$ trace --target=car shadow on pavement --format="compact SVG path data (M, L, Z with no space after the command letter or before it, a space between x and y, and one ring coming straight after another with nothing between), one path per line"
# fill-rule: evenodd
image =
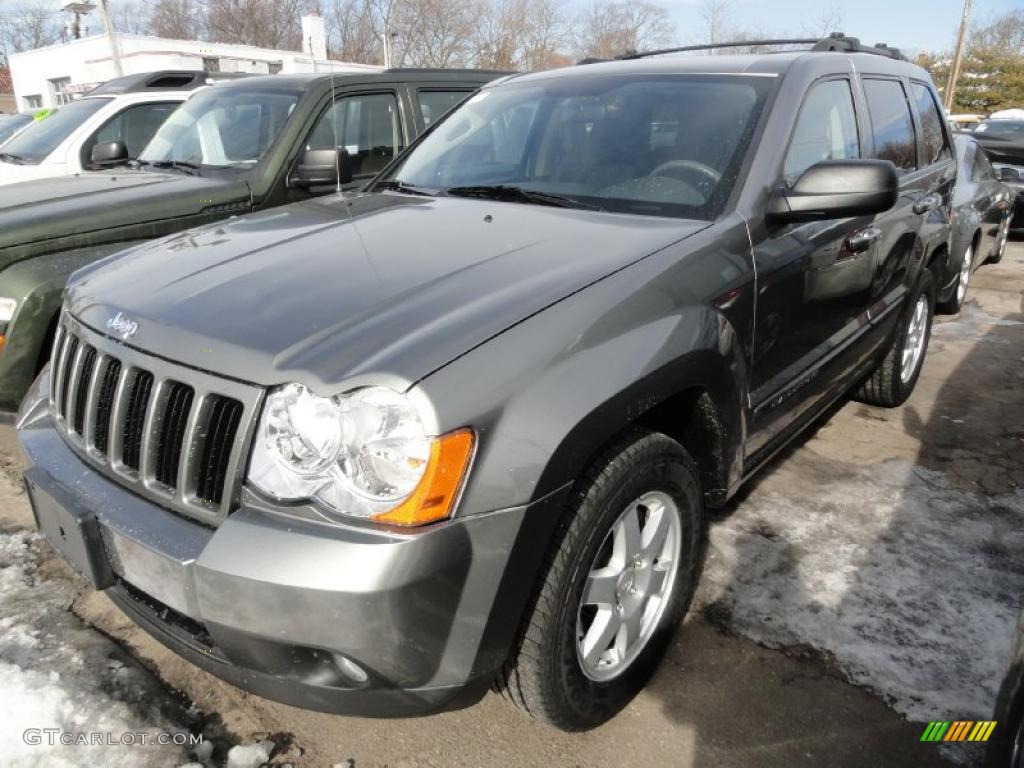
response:
M693 618L676 640L650 688L671 718L695 728L699 755L727 743L751 765L793 764L866 765L936 765L951 757L968 765L982 758L983 745L965 744L950 748L919 742L928 720L990 719L1024 586L1024 299L996 289L982 305L971 299L958 318L937 318L929 356L916 392L901 409L885 410L847 401L836 406L772 463L729 506L712 517L708 559ZM742 663L714 670L715 657L691 645L694 625L703 622L785 652L782 658L751 652ZM689 698L686 681L710 673L698 665L710 666L721 679L715 698ZM908 719L896 718L882 700ZM834 685L838 678L860 686Z

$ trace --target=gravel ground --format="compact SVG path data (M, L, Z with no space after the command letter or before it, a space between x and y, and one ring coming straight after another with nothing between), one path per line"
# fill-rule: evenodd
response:
M985 717L989 714L1024 589L1024 365L1024 244L1013 243L1002 265L983 268L975 277L968 306L957 318L939 318L919 388L908 404L892 411L845 403L763 472L728 509L715 516L704 582L693 611L650 687L611 723L584 736L558 733L525 719L492 695L470 710L414 720L384 721L333 717L275 704L238 691L175 657L135 627L102 595L86 589L39 539L25 533L32 519L19 487L11 429L0 427L0 462L9 477L0 486L0 687L20 694L0 707L0 764L176 765L194 757L181 750L124 749L97 754L78 749L26 748L15 726L58 724L105 729L202 733L211 747L197 756L212 765L250 761L326 766L533 765L904 766L977 762L977 746L946 754L918 742L924 720Z

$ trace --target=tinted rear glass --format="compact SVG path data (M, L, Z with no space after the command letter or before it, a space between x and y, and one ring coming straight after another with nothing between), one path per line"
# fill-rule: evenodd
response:
M946 140L938 107L930 89L923 84L913 82L912 86L920 120L922 125L924 150L924 165L929 165L938 161L951 157Z

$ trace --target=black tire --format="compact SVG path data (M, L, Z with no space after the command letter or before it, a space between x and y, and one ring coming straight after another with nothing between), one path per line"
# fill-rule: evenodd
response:
M966 290L961 298L959 294L960 286L965 276L962 271L966 259L974 260L977 246L980 241L978 237L971 241L958 266L957 281L954 285L950 296L943 301L936 301L935 313L954 316L960 312L967 295ZM973 270L966 275L967 286L969 286Z
M934 313L934 282L930 271L925 271L918 287L905 308L898 328L884 356L870 376L860 384L853 394L854 399L866 404L887 407L896 407L903 404L911 395L919 377L927 352ZM912 373L905 382L901 376L902 356L916 305L923 296L926 301L927 317L923 349Z
M574 487L544 563L531 603L528 607L515 644L496 686L503 696L530 715L565 731L579 731L595 727L613 717L640 691L653 674L690 603L699 578L704 552L704 506L697 466L680 444L665 435L635 428L617 441L595 462ZM678 507L681 537L675 579L663 611L640 654L612 680L598 682L585 675L577 651L577 623L584 586L590 570L611 529L625 509L650 490L667 494Z

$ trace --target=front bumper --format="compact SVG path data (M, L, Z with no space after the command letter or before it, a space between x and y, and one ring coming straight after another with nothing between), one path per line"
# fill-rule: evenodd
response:
M207 528L141 498L90 468L71 450L51 424L41 384L30 395L19 416L18 435L30 465L25 475L39 527L60 552L146 630L185 658L246 690L297 706L343 714L401 717L469 705L483 695L506 656L541 559L557 501L552 496L530 505L450 521L414 533L396 533L297 520L267 511L255 497L244 494L239 508L216 528Z

